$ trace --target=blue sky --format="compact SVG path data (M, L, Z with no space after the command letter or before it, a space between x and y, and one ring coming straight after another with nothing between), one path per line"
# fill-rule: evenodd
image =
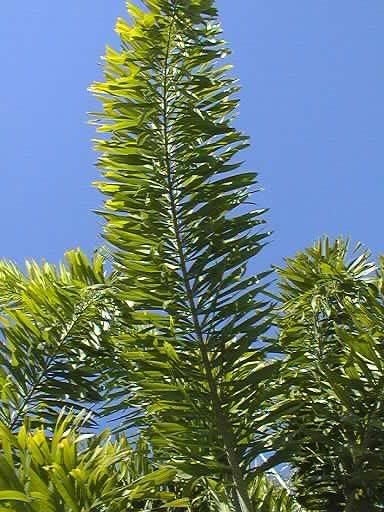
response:
M343 234L367 244L375 254L383 252L381 225L383 194L384 142L384 69L382 62L384 47L384 2L380 0L237 0L218 0L225 36L234 51L232 60L242 85L239 126L252 137L252 147L247 153L248 167L259 170L261 183L266 191L256 197L261 206L270 207L269 226L274 230L273 241L256 266L279 262L325 233L332 236ZM57 262L68 248L80 246L90 253L98 243L99 220L90 210L101 205L101 197L89 185L97 176L90 140L94 135L93 127L87 126L86 112L99 108L86 89L90 82L101 77L100 59L106 43L118 45L113 30L116 16L124 14L124 0L70 0L66 2L36 0L4 2L0 19L0 60L2 64L2 79L0 83L1 153L0 168L1 176L0 203L1 237L0 256L22 263L26 257Z

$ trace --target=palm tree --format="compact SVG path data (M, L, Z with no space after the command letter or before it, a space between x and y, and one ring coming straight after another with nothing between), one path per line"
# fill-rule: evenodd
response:
M308 510L325 511L370 511L381 510L384 503L384 454L383 422L384 418L383 395L384 374L383 370L384 350L383 341L384 315L382 262L378 269L370 261L368 253L358 249L353 257L349 257L347 241L340 239L331 244L326 238L293 259L288 259L286 268L279 271L283 314L280 320L280 343L287 357L281 376L292 396L300 398L304 405L297 416L292 415L281 422L281 430L285 439L290 439L293 482L301 501Z
M104 81L91 87L102 104L102 112L92 116L102 136L96 143L103 179L96 184L106 198L103 208L105 246L89 259L79 250L68 253L62 266L27 264L26 274L9 262L0 262L0 511L89 512L174 509L189 511L254 512L339 511L378 510L383 501L382 328L384 324L381 269L374 277L365 253L346 263L347 245L342 241L322 243L290 260L280 272L280 312L276 310L267 281L269 270L252 275L246 265L266 244L269 234L264 228L263 208L255 207L253 194L258 189L256 173L244 170L237 157L249 140L233 126L238 107L238 84L231 76L214 0L144 0L142 7L128 3L131 24L119 18L116 28L121 40L121 50L106 49ZM275 465L288 461L292 476L289 484L280 477Z

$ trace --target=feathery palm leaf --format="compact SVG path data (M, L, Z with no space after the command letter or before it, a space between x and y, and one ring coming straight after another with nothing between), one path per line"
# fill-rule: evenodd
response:
M291 394L302 399L304 404L299 415L287 417L282 424L283 439L291 441L291 460L294 471L294 483L298 493L308 510L325 511L362 511L379 510L384 502L384 450L382 428L384 418L383 395L384 373L384 356L383 333L384 328L383 275L381 268L375 276L375 266L369 260L369 253L359 251L352 259L348 259L348 243L337 239L333 245L326 239L292 259L288 259L286 268L280 270L282 307L280 343L288 357L282 375Z
M30 429L28 423L23 424L17 433L13 433L3 425L0 425L0 497L1 505L11 506L0 510L12 510L19 512L118 512L156 508L176 499L174 492L160 489L161 485L168 480L172 470L159 472L154 471L148 459L148 448L140 441L135 450L130 447L124 437L113 441L106 432L95 436L80 432L84 426L84 416L75 417L70 415L65 418L60 416L51 434L43 428Z
M59 410L64 407L75 410L90 407L101 400L100 372L96 367L95 355L100 356L104 340L111 330L113 305L109 290L110 286L103 267L103 258L97 254L91 262L79 251L73 251L66 254L66 264L57 268L46 263L39 267L35 262L27 263L27 274L23 273L12 264L4 261L0 263L0 283L1 311L0 324L1 332L0 353L0 421L12 430L17 429L26 417L34 418L37 423L54 424Z
M97 149L103 153L99 161L105 180L97 185L108 198L101 213L106 219L105 236L114 248L115 267L121 276L118 282L123 299L133 305L133 327L114 341L124 363L123 373L113 382L116 392L111 398L111 410L130 409L125 426L144 425L158 456L194 477L224 478L230 495L236 489L234 504L250 511L253 506L247 489L252 473L251 464L257 455L269 448L268 415L261 413L261 405L277 392L266 380L276 372L281 362L265 360L266 348L258 342L269 327L270 304L263 294L265 287L262 280L268 273L250 276L246 273L248 259L260 252L269 233L261 230L263 209L249 209L251 193L256 190L256 173L241 171L236 156L247 144L247 138L232 127L238 104L236 81L228 75L229 67L221 62L229 51L222 40L215 7L212 0L146 0L144 10L128 2L133 25L119 19L116 29L122 41L122 51L106 50L105 82L93 84L92 90L103 102L103 113L96 115L100 132L110 135L96 142Z

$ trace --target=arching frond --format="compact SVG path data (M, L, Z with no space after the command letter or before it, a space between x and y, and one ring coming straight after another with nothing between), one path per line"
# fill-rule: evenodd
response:
M1 325L0 358L0 420L12 430L18 428L26 416L38 423L55 423L58 412L61 408L74 409L90 408L101 399L100 372L96 362L103 349L103 341L108 334L114 321L110 288L103 265L103 259L98 255L90 262L81 251L73 251L66 254L66 264L56 267L47 263L40 266L33 262L27 264L27 274L22 273L12 263L0 262Z

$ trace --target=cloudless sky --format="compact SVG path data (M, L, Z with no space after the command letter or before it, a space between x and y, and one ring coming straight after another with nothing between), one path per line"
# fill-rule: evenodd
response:
M270 207L269 226L274 232L272 243L261 258L262 264L276 263L308 245L324 233L350 235L353 241L361 240L377 254L383 252L382 221L383 203L384 135L384 0L218 0L225 35L233 50L232 60L242 85L239 126L252 137L252 147L247 153L248 167L258 170L264 191L255 198L260 205ZM124 0L68 0L62 3L51 0L17 1L3 2L0 20L0 60L2 68L0 84L0 212L1 234L0 257L10 258L21 264L25 258L46 259L56 263L69 248L80 246L89 254L99 243L100 220L90 211L100 206L102 198L89 184L98 177L90 141L95 130L87 124L87 111L98 110L98 105L86 90L92 81L101 77L100 58L106 44L119 45L113 31L116 16L125 14Z

